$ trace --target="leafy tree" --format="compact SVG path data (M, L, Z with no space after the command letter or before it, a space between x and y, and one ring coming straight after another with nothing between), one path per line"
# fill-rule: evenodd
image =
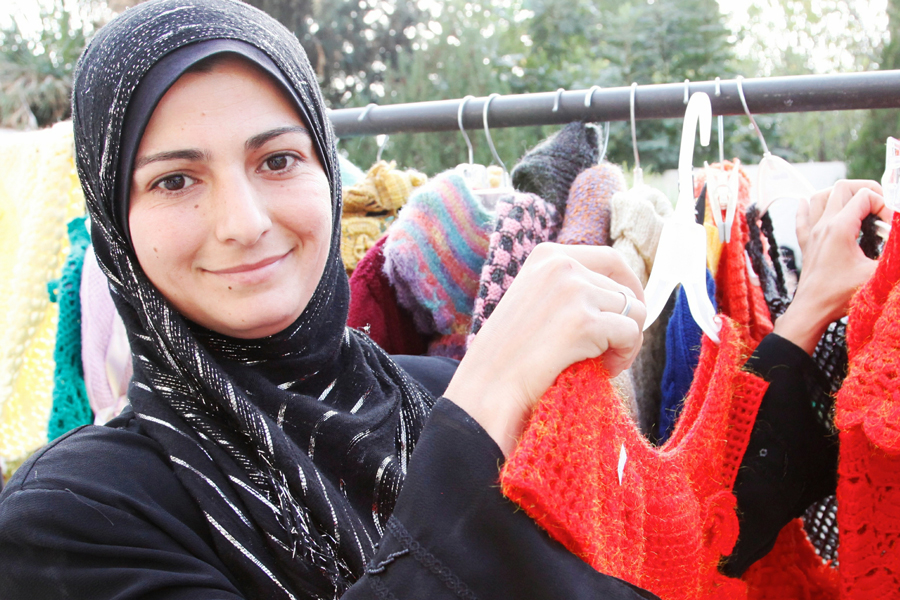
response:
M479 4L461 0L447 0L437 15L424 24L411 49L402 51L398 56L397 67L384 72L382 104L460 98L469 95L481 97L494 93L508 94L521 90L522 65L525 58L522 37L527 30L524 19L516 6ZM396 160L399 165L420 170L431 175L467 161L467 148L461 134L457 131L425 134L397 134L390 136L383 152L384 160ZM508 168L528 149L557 128L548 126L492 129L491 134L499 155ZM354 163L364 167L373 163L377 153L376 140L371 137L342 139L340 148ZM495 162L488 148L483 131L476 129L467 131L475 151L475 161L486 165ZM351 103L359 106L365 103L360 98L354 98Z
M869 111L859 131L858 138L848 145L847 155L849 160L848 169L848 176L855 178L880 179L885 167L885 140L887 136L900 136L900 109ZM900 69L900 0L889 0L887 9L889 22L890 41L883 47L880 63L880 69Z
M356 96L355 104L364 104L379 97L385 72L397 68L400 52L412 49L413 42L429 14L415 3L390 0L244 0L249 4L260 8L281 22L297 36L307 53L316 71L326 99L336 108L346 105Z
M69 117L72 77L74 66L97 22L104 14L101 4L83 0L70 10L62 0L53 0L52 4L41 6L40 17L41 28L36 35L26 35L19 21L15 19L0 31L0 126L16 128L34 128L46 126Z
M710 80L716 77L728 78L733 76L735 56L724 19L715 0L658 0L652 3L639 1L621 4L615 12L607 13L604 41L599 48L610 64L607 78L615 85L670 83L685 80ZM637 137L642 166L659 171L677 166L682 124L680 119L637 122ZM747 130L739 119L726 119L726 157L737 155L744 157L755 155ZM615 162L633 163L630 123L613 124L610 140L609 159ZM706 159L712 162L719 159L715 141L707 151L697 147L695 162Z
M754 58L760 76L863 71L877 68L885 28L866 0L755 0L738 19L736 52L741 55ZM774 144L767 138L774 152L792 161L817 161L844 160L848 155L848 147L858 135L866 111L828 111L804 113L786 113L768 117L777 135Z

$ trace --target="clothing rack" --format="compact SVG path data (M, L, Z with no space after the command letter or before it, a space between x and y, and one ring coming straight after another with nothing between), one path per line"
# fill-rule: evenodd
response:
M894 108L900 107L900 69L845 74L813 75L742 79L742 87L751 114ZM467 130L483 129L483 106L490 101L488 125L492 128L561 124L577 121L596 122L629 121L632 87L601 88L594 86L590 102L585 101L589 90L573 90L473 98L463 107L462 122ZM336 133L339 138L385 134L459 130L458 113L462 99L447 100L341 109L329 111ZM682 118L689 94L700 91L709 94L714 115L745 115L738 90L738 79L647 85L635 87L634 108L636 120Z

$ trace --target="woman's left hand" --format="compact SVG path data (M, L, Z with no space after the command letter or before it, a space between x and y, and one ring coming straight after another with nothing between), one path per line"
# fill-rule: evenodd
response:
M813 194L808 203L800 202L797 215L797 235L802 254L803 266L794 299L785 313L776 321L774 332L812 354L819 339L829 324L847 313L850 299L857 289L869 279L878 263L865 257L857 242L862 222L870 214L876 214L890 223L891 214L884 202L881 186L874 181L858 180L841 180L832 187Z

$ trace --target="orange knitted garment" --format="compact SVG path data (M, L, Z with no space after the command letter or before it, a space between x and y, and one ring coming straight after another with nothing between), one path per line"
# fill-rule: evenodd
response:
M599 571L627 580L668 600L707 598L742 599L747 595L744 582L723 576L716 569L721 556L731 553L739 531L732 488L767 382L741 369L749 352L737 325L723 315L719 346L704 336L700 359L681 417L671 438L660 449L650 445L628 417L599 359L584 361L566 369L537 405L519 445L500 473L503 492L560 542Z

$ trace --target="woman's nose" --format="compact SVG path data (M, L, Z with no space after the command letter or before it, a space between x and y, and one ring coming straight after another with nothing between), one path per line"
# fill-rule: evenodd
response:
M272 225L265 199L261 193L252 186L246 174L237 172L222 180L215 191L216 221L215 230L218 240L224 243L233 241L246 246L253 245Z

